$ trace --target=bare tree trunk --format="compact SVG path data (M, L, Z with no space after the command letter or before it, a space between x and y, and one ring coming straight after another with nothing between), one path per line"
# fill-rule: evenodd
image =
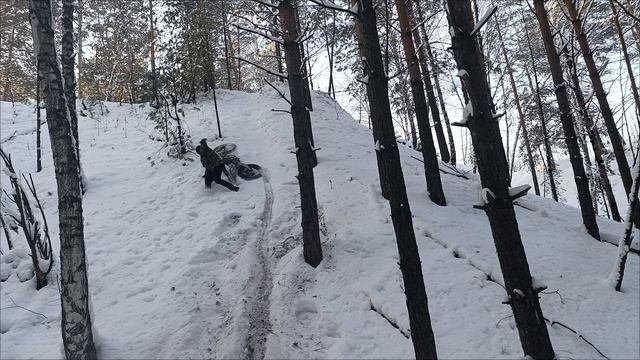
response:
M586 101L581 88L579 80L574 56L566 53L567 66L571 79L575 96L583 122L584 129L588 135L594 151L594 156L597 166L601 185L603 189L610 207L612 216L615 221L621 222L622 220L618 210L617 202L613 193L603 155L605 150L602 140L592 118L588 111Z
M406 110L407 117L411 134L411 138L413 149L417 149L418 143L418 138L413 118L414 118L414 111L413 104L410 98L410 87L405 74L401 74L398 76L401 89L400 96ZM391 51L394 53L391 57L395 67L399 70L403 68L401 58L399 55L397 36L390 36L389 42Z
M63 31L62 38L62 49L61 53L62 73L64 84L63 90L67 105L74 143L75 150L77 154L78 164L78 171L80 175L80 184L83 194L86 190L86 186L82 174L83 174L81 165L77 116L76 107L76 98L75 63L74 58L75 54L73 36L73 0L63 0L63 6L62 27Z
M225 4L225 0L221 0L221 6L223 25L223 36L224 48L226 68L228 85L228 89L232 91L232 85L231 80L232 78L231 73L231 69L228 45L228 41L227 36L228 32L227 23L227 18Z
M633 171L633 181L632 190L629 199L629 206L625 218L625 226L623 234L619 240L618 253L611 273L609 277L609 281L616 291L621 291L621 287L625 270L627 257L630 250L633 237L633 221L636 217L635 213L639 211L639 203L638 194L640 186L640 161L636 161ZM640 153L640 148L638 150Z
M555 47L547 13L543 0L534 0L536 16L539 24L554 84L555 92L560 113L560 117L565 135L565 140L569 154L574 175L583 222L589 234L599 240L600 236L589 188L574 128L574 120L572 114L559 56Z
M88 300L89 300L85 253L82 208L82 196L80 184L79 164L65 98L61 72L57 62L52 21L51 2L47 0L31 0L30 4L31 12L30 19L33 32L35 50L38 60L39 72L42 78L47 80L44 87L47 109L46 113L52 148L57 184L60 232L61 284L61 297L62 311L61 320L63 341L66 359L86 358L91 359L96 358ZM66 47L74 47L72 43L62 45Z
M474 25L470 1L447 0L449 25L451 30L453 52L459 70L466 72L462 80L466 82L473 111L467 120L475 151L485 200L484 208L489 220L509 300L515 318L524 354L536 359L551 359L555 357L539 302L537 290L533 288L530 271L521 239L508 186L508 169L498 123L493 116L491 92L482 65L483 58L475 36L471 35Z
M403 277L412 341L417 359L437 359L436 347L428 307L428 303L416 240L412 222L412 218L404 181L388 97L388 81L383 64L377 28L375 11L371 0L352 0L352 8L357 8L356 29L359 49L363 65L364 75L367 79L367 91L372 124L374 128L374 142L378 144L376 152L380 154L385 167L380 173L387 178L391 193L389 200L392 220L396 237L399 255L399 264Z
M450 156L441 122L440 115L428 65L428 60L425 49L425 43L428 42L422 11L420 4L420 0L413 0L416 6L417 12L413 8L411 0L405 3L411 17L410 20L412 30L417 26L419 28L413 31L414 42L417 47L417 54L429 106L433 119L434 127L442 161L448 163L451 161Z
M285 56L291 100L291 110L294 127L294 136L298 169L298 180L300 188L303 237L303 249L305 261L313 267L318 266L322 259L322 252L319 234L318 214L313 170L314 164L314 151L309 130L311 128L309 111L307 111L304 87L308 86L302 71L303 64L296 19L296 10L290 0L281 0L278 7L283 34Z
M600 74L593 58L593 54L590 48L583 26L582 19L578 18L578 13L573 0L563 0L568 11L576 36L578 42L583 55L590 79L608 132L625 190L626 194L629 195L632 183L630 168L626 156L622 140L617 128L613 114L607 99L607 95L602 84Z
M441 182L439 169L439 165L429 123L429 117L428 108L423 83L413 42L410 19L411 15L408 6L410 3L403 0L395 0L396 9L397 9L401 32L401 38L409 74L416 115L422 148L421 148L424 160L425 174L429 195L432 201L437 204L443 206L447 205Z
M16 26L11 27L11 34L9 38L6 62L7 64L11 64L13 61L13 51L15 44L15 36ZM9 72L7 69L5 83L3 87L3 91L2 96L0 99L6 101L10 98L6 95L9 94L13 103L13 98L11 86L11 81L9 76Z
M426 45L427 55L432 69L434 82L437 92L439 103L444 119L447 131L449 144L450 154L450 162L452 165L456 165L456 152L454 140L450 123L444 100L444 96L440 85L439 76L441 72L432 52L431 46L428 38L425 33L424 41L425 47Z
M278 69L278 73L282 74L284 73L282 53L280 42L274 41L275 46L274 47L276 60ZM274 28L280 28L279 21L277 13L275 16L274 14L274 21L273 19ZM276 37L279 35L276 30L271 34ZM286 81L284 79L279 77L278 79L282 82Z
M558 199L558 195L554 176L556 169L546 124L541 96L536 63L526 23L523 21L529 51L535 83L536 99L536 103L541 125L543 136L543 140L547 161L547 170L552 197L557 203ZM531 77L527 68L525 68L525 72L527 75L531 88Z
M84 0L78 0L78 5L76 6L77 20L78 25L77 32L77 72L78 73L76 86L78 95L77 96L81 101L84 108L84 103L82 89L82 71L84 71L83 64L84 66L83 57L83 40L84 42L83 24Z
M336 18L335 11L332 11L333 18L333 22L331 26L330 37L326 19L323 15L324 34L325 42L325 46L327 54L327 58L329 63L329 76L327 92L329 94L335 99L336 98L335 94L334 77L333 75L334 71L334 55L335 33L335 22Z
M516 83L513 75L513 71L506 49L503 38L499 20L495 22L502 52L504 60L506 65L511 87L513 93L516 106L522 131L523 142L524 142L527 153L527 157L534 187L535 194L540 195L539 187L536 170L531 147L526 123L522 109Z
M13 249L13 245L10 234L9 229L4 219L4 218L3 214L0 214L0 225L3 229L7 242L8 249L11 250Z
M612 10L615 27L620 41L621 48L625 62L629 79L630 84L636 107L636 112L640 118L640 97L633 71L628 51L626 42L624 38L624 33L619 20L618 12L613 0L609 0L610 5Z
M40 74L37 70L36 93L36 121L37 119L36 128L36 172L40 172L42 169L41 143L41 79ZM36 65L38 70L39 66Z
M598 215L598 201L599 185L600 183L593 172L593 168L590 156L588 147L586 143L585 135L580 133L580 126L584 123L578 120L575 125L575 128L578 135L578 142L583 154L585 170L590 185L592 200L592 205L594 209L595 214Z
M236 65L236 89L241 90L242 88L242 83L241 66L241 62L238 58ZM236 57L241 57L240 35L240 29L236 27L236 36L237 46Z
M156 44L155 21L153 8L154 8L153 0L149 0L149 9L150 31L150 39L149 44L150 56L150 60L152 76L152 87L153 99L152 106L157 108L161 107L158 92L159 89L158 80L156 69L156 63L155 52Z
M631 29L635 39L636 49L637 47L637 52L640 53L640 22L634 21L636 22L632 22L632 24ZM635 15L635 8L631 0L627 0L626 3L627 5L627 9L630 13Z

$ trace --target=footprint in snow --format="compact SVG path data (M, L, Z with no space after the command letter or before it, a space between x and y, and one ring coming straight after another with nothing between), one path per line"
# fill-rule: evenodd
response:
M299 302L296 306L295 311L295 317L299 320L304 321L308 321L317 316L318 310L316 304L308 300L304 300Z

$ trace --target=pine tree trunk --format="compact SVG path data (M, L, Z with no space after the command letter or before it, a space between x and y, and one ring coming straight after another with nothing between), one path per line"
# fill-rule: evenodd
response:
M305 261L313 267L317 267L322 259L322 252L319 233L318 213L313 170L314 164L314 151L309 130L311 128L309 111L307 110L304 87L309 86L303 76L301 48L298 42L298 32L296 18L296 10L290 0L281 0L278 7L283 36L286 65L292 106L291 111L293 119L296 154L298 169L298 180L300 188L303 237L303 249Z
M61 301L62 305L61 322L64 348L67 359L87 358L92 359L96 358L88 300L88 282L86 268L82 208L82 196L80 184L79 165L65 99L61 72L57 62L53 30L51 2L47 0L30 0L31 11L30 18L34 40L34 45L38 60L39 72L44 81L44 91L47 109L47 122L51 141L57 184L60 233ZM72 43L62 45L66 47L73 46Z
M547 169L551 193L554 200L558 203L558 195L554 175L556 170L555 163L553 156L552 150L546 125L546 121L541 96L536 62L534 55L528 30L526 24L524 27L530 56L535 83L536 99L536 105L543 135L543 140L547 161ZM533 88L530 74L527 68L525 68L525 72L527 75L531 88Z
M634 99L636 107L637 114L640 114L640 96L637 85L635 81L633 70L628 52L627 46L626 42L624 38L624 32L621 26L619 19L618 12L613 0L609 0L610 5L612 10L615 27L620 41L621 48L627 71L629 77L629 81ZM638 120L640 125L640 117Z
M411 14L409 13L408 4L405 0L395 0L396 9L397 9L401 32L401 38L409 74L416 115L421 142L421 148L424 160L425 174L429 195L432 201L437 204L443 206L447 205L441 182L438 161L430 127L428 109L423 83L413 42L410 21Z
M411 138L413 149L418 149L418 138L414 121L414 111L413 104L410 98L410 87L405 74L401 74L398 76L399 80L399 84L401 88L400 92L400 96L404 106L405 107L411 134ZM394 65L399 71L403 68L401 58L399 54L398 44L396 36L390 36L389 42L390 44L390 49L395 53L391 57L394 63Z
M225 6L225 1L221 0L221 6L223 25L223 38L225 58L226 69L227 75L228 89L232 91L232 85L231 80L232 78L231 73L231 69L229 53L228 44L228 38L227 18Z
M419 27L413 31L414 42L417 47L417 54L429 106L433 119L433 126L435 131L441 158L443 162L449 163L451 159L445 138L433 85L431 81L431 75L428 64L428 60L425 49L425 43L427 42L426 31L422 14L422 10L420 4L420 0L414 0L416 11L414 9L411 1L406 1L406 6L409 12L411 28Z
M379 145L376 150L385 165L385 171L381 172L390 185L391 195L389 199L392 220L396 237L399 254L399 264L403 277L412 341L417 359L437 359L436 347L431 323L419 254L412 222L411 210L408 202L391 113L388 90L388 80L384 70L376 22L376 17L371 0L352 0L352 8L358 7L358 15L356 19L356 30L359 50L363 63L364 75L367 79L367 91L372 124L374 131L374 142Z
M544 0L534 0L536 16L539 24L554 84L554 86L566 143L574 175L583 222L589 234L599 240L600 238L598 227L587 180L573 123L574 122L572 114L559 56L555 47L546 9L544 5Z
M612 216L615 221L621 222L622 220L618 210L617 202L613 193L612 187L609 179L604 156L605 149L602 140L594 123L588 111L587 106L581 87L574 58L570 55L566 53L567 66L571 79L575 96L583 122L582 123L584 129L588 135L594 151L594 158L597 164L600 181L610 207Z
M426 47L427 53L432 70L435 87L437 91L437 94L441 111L444 119L448 137L450 153L450 163L455 166L457 162L455 145L451 127L450 122L446 108L444 100L444 96L440 85L439 76L441 72L434 57L429 40L425 33L424 39L424 43Z
M595 176L593 172L593 168L587 144L586 143L586 136L580 133L579 129L584 122L577 120L575 125L575 129L578 135L578 142L580 147L582 151L584 162L585 170L590 186L590 190L592 198L592 205L594 209L595 214L598 215L598 205L599 181Z
M513 311L524 353L536 359L554 359L554 353L539 304L537 291L533 288L530 272L508 188L508 168L498 123L493 116L491 93L482 65L483 58L478 44L474 36L469 35L474 28L470 1L447 0L449 25L452 30L452 46L458 69L467 73L462 80L466 82L473 111L467 121L477 158L483 192L492 194L484 206L489 220L511 307Z
M629 195L632 183L630 168L625 153L622 139L619 133L601 79L600 74L593 58L593 54L584 31L582 21L579 17L573 0L564 0L576 37L581 49L596 98L598 102L610 139L626 194Z
M513 93L516 106L522 131L523 142L524 142L527 153L527 157L534 187L535 194L539 196L540 192L535 165L534 161L527 128L526 123L522 109L516 83L514 78L512 66L507 54L501 29L499 19L496 23L497 31L504 60L506 65L511 87Z

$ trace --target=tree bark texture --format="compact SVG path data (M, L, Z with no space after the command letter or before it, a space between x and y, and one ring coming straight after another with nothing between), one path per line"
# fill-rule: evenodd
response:
M628 52L627 44L624 38L624 32L620 23L617 9L615 4L613 0L609 0L613 15L614 23L620 42L621 48L627 71L629 77L629 81L634 99L639 123L640 125L640 96L633 71L630 58Z
M625 153L622 139L618 130L603 86L598 68L595 63L592 52L583 27L582 19L580 19L575 5L573 0L564 0L565 5L569 14L585 63L594 92L599 105L615 156L626 194L629 195L632 183L630 168Z
M149 39L150 61L152 76L152 86L153 100L152 106L158 108L161 106L158 94L159 88L157 75L156 70L156 61L155 56L156 40L155 25L154 10L153 12L154 7L153 0L149 0L149 20L150 32Z
M279 15L283 34L285 58L291 99L291 113L292 113L298 170L298 180L300 188L303 237L303 249L305 261L313 267L318 266L322 259L322 252L319 233L318 213L313 170L314 164L314 151L310 131L310 116L306 103L304 87L309 85L303 77L301 48L298 42L298 32L296 20L296 9L290 0L281 0L279 4Z
M388 80L384 69L374 10L372 0L352 0L352 7L358 7L358 14L356 18L356 30L359 49L363 64L364 74L367 79L367 92L372 125L374 129L374 141L379 144L377 152L385 165L385 171L381 172L390 184L391 195L389 199L392 220L396 237L399 254L399 263L403 278L412 339L415 353L417 359L437 359L436 347L431 323L419 254L412 222L411 212L408 201L395 134L388 97Z
M488 217L505 283L505 287L517 326L524 353L536 359L554 359L554 353L539 302L537 292L533 289L529 266L521 239L508 186L509 180L508 167L500 133L498 121L493 116L491 93L482 65L483 58L477 41L471 34L474 24L470 1L448 0L448 19L452 34L452 46L457 66L460 71L466 73L463 77L474 112L467 121L476 155L479 172L484 193L490 193L492 198L485 202L485 210Z
M88 282L87 278L82 209L82 196L80 184L79 163L75 149L70 120L67 115L68 108L65 100L61 70L57 63L52 20L51 4L50 0L30 0L30 16L40 76L43 80L47 110L46 114L52 148L57 184L60 234L61 294L62 311L61 316L63 341L66 359L96 358L88 300Z
M426 47L427 53L433 74L433 78L437 94L440 107L441 108L447 132L449 144L450 154L450 163L455 166L457 162L455 145L449 118L446 108L444 100L444 96L440 85L439 76L441 72L434 57L428 38L425 31L424 40L424 44Z
M633 220L636 216L635 213L639 211L639 203L638 194L640 187L640 162L637 158L633 171L633 184L631 193L629 197L629 207L625 216L625 226L623 234L619 241L617 256L612 273L610 275L609 279L613 284L616 291L621 291L621 287L625 269L627 257L630 250L633 237Z
M525 145L525 149L527 153L527 158L533 182L535 194L539 196L540 192L535 165L534 161L524 114L522 108L510 60L507 53L500 25L499 19L496 23L497 31L503 56L505 62L510 83L519 119L521 125L523 141Z
M565 142L567 146L574 175L583 222L589 234L599 240L600 236L588 183L574 127L574 120L572 115L565 81L564 80L560 59L554 44L552 32L544 3L544 0L534 0L535 10L552 75L556 97L560 113L560 117L565 137Z
M75 62L73 18L74 11L73 0L63 0L62 12L62 31L63 29L62 40L61 59L63 83L63 89L66 100L72 132L73 140L73 144L77 155L78 165L78 169L80 176L80 185L83 194L86 190L86 185L84 180L80 156L78 125L78 121L76 107L76 89L75 66Z
M446 201L441 182L439 169L439 165L432 136L427 104L424 87L412 36L410 17L411 17L408 7L409 2L402 0L395 0L395 4L398 15L401 33L401 39L409 74L416 115L421 142L421 149L424 160L425 174L429 196L436 205L446 206Z
M535 84L536 100L536 105L543 135L543 140L547 161L547 166L546 166L548 174L550 189L552 194L552 198L558 203L558 195L555 180L555 169L556 169L551 146L547 129L540 89L537 68L527 26L525 24L525 32L527 40L527 44L531 61ZM533 88L530 74L525 67L525 73L526 73L531 87Z
M567 54L567 67L571 78L575 96L583 122L583 126L590 140L594 152L594 156L597 166L601 184L605 194L611 210L611 214L613 219L618 222L622 221L609 179L605 161L603 156L605 149L601 137L587 108L586 100L582 91L576 68L575 60L571 55ZM592 192L592 197L596 194Z
M441 158L443 162L449 163L451 159L447 145L441 121L440 115L428 64L428 59L424 46L427 41L425 25L420 4L420 0L406 1L406 6L409 12L411 28L414 29L413 33L414 42L417 49L417 59L419 63L426 92L429 108L432 114L435 131ZM416 10L412 7L414 2ZM415 29L416 25L419 29Z
M39 72L37 72L36 79L37 77L36 86L36 140L36 172L40 172L42 169L42 163L41 140L41 80Z

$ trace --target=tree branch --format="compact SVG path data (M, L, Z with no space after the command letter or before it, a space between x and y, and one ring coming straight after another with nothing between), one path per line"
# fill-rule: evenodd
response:
M354 16L358 16L357 12L352 11L354 10L343 8L341 7L328 0L309 0L313 3L323 8L337 11L347 13Z
M287 79L287 75L273 71L259 64L253 62L242 57L240 57L234 56L233 58L241 61L254 66L270 74L282 79Z
M265 78L263 80L272 88L291 106L293 106L290 100L286 98L286 96L270 82Z
M284 41L281 39L258 30L242 26L242 25L236 23L232 23L231 25L239 29L247 31L258 35L273 41L282 45L284 45Z

